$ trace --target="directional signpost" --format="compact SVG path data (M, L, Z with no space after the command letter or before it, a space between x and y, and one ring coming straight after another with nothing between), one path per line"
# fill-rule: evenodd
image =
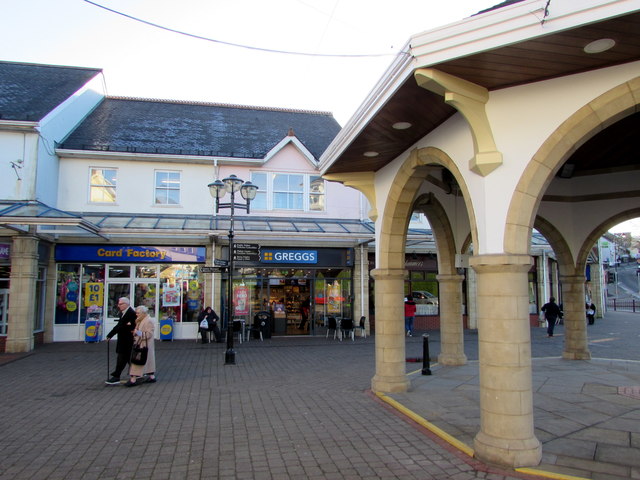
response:
M260 244L240 243L234 243L232 253L234 261L245 262L256 262L260 261Z

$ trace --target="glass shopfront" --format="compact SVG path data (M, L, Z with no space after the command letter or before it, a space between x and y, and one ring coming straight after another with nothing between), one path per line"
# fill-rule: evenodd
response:
M132 306L145 305L156 322L170 318L176 324L196 321L198 313L203 308L204 288L197 264L192 262L204 263L205 247L155 247L59 245L56 247L57 277L56 307L54 323L54 339L58 341L79 340L83 338L83 324L89 319L100 322L103 338L115 325L118 319L117 301L121 297L129 297ZM113 263L107 263L112 259L118 259Z
M272 321L271 330L273 335L324 335L326 331L327 319L332 316L337 319L353 317L353 249L281 249L262 247L260 261L253 263L239 261L233 279L233 292L234 320L244 320L247 326L251 324L256 313L266 311L270 313Z

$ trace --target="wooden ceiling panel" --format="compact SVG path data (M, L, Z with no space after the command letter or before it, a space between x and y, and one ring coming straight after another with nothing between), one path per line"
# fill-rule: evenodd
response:
M495 90L549 79L640 60L640 12L635 12L624 16L605 20L569 30L538 37L533 39L437 64L429 67L454 75L491 90ZM443 98L418 87L412 75L404 83L328 169L326 173L379 170L454 114L455 110L444 103ZM587 44L601 38L613 38L617 43L612 49L598 54L587 54L582 50ZM400 121L413 123L411 129L400 131L392 129L393 124ZM377 151L379 155L373 158L362 157L365 151ZM617 151L617 157L629 159L629 152ZM601 153L600 159L612 157Z

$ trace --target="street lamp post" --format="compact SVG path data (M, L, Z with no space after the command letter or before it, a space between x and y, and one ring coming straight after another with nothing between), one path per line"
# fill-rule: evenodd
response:
M215 210L217 214L220 208L230 208L230 224L228 236L229 240L228 281L227 314L227 348L225 354L225 365L235 365L235 357L233 333L233 288L232 284L234 265L233 250L234 228L234 217L235 209L238 208L250 213L250 202L255 198L258 187L254 185L249 181L244 181L235 175L231 175L221 181L218 179L208 185L210 193L215 199ZM235 203L235 195L239 190L246 203ZM227 193L230 193L230 202L226 203L219 202Z

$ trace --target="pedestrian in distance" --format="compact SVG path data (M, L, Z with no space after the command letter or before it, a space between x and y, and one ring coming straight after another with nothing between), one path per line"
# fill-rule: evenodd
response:
M405 298L404 308L405 324L406 336L412 336L413 324L416 312L416 305L411 295L410 295Z
M130 304L129 298L125 297L118 298L119 319L116 325L107 335L105 340L110 341L113 337L117 335L116 351L117 359L115 370L110 373L111 377L106 383L114 385L120 383L120 377L127 364L130 363L133 340L133 331L135 327L136 317L136 313Z
M550 297L549 302L544 305L541 310L544 312L547 323L547 331L548 337L553 337L554 329L556 323L561 315L561 311L559 306L555 302L555 297Z
M156 383L155 370L156 370L155 359L155 349L154 345L155 335L155 324L148 314L148 310L146 306L141 305L136 307L135 311L136 315L135 328L133 332L133 345L146 346L148 350L146 362L144 365L137 365L132 362L129 373L130 377L129 381L125 383L125 386L132 387L143 383L142 376L146 376L146 382L151 383Z
M595 322L596 307L594 303L586 303L585 308L586 306L586 317L589 325L593 325Z

